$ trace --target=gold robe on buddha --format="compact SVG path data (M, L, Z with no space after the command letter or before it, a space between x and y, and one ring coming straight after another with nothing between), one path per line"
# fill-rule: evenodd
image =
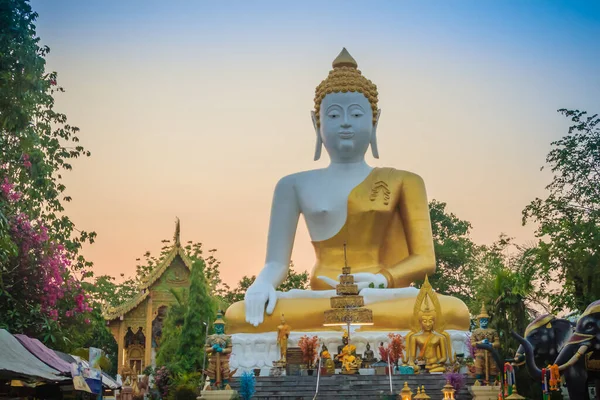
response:
M384 275L388 282L388 288L403 288L435 271L435 258L427 197L423 180L416 174L391 168L374 168L364 180L349 193L346 223L337 234L326 240L313 243L317 261L311 273L310 284L312 290L325 290L333 288L317 277L324 276L337 280L344 264L344 242L347 249L347 261L353 273L365 272ZM226 314L230 333L254 333L275 331L280 322L278 316L284 313L288 322L293 326L295 331L314 331L337 330L337 327L323 327L323 312L330 308L330 300L326 298L280 298L272 315L266 315L263 323L256 327L246 322L244 301L238 302L229 307ZM373 312L374 325L361 327L362 330L375 330L394 331L409 330L417 291L414 295L381 301L367 305ZM470 325L469 310L460 299L438 294L444 318L447 322L445 329L468 330Z

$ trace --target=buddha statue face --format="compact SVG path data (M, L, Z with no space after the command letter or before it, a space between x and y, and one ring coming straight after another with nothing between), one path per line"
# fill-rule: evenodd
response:
M424 332L430 332L433 330L435 323L435 316L429 313L426 313L421 316L420 320L421 326Z
M369 343L367 343L366 346L366 350L369 351L371 349Z
M347 92L345 93L331 93L325 96L321 104L320 121L317 133L321 139L325 148L333 162L354 162L362 160L371 142L374 130L373 122L373 115L369 101L361 92Z

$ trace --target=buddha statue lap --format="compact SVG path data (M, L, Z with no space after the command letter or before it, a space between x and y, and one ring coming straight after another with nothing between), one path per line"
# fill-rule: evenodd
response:
M408 324L418 291L411 283L435 272L435 259L427 197L423 180L416 174L391 168L371 168L365 161L365 153L370 145L374 157L378 158L377 125L381 113L377 106L377 87L361 74L354 59L344 49L336 59L328 77L317 87L312 118L316 134L315 160L319 159L323 145L332 160L328 167L294 174L282 178L276 186L272 205L265 266L248 289L244 301L233 304L226 313L230 333L256 333L276 331L279 323L277 316L283 314L296 331L317 331L338 330L338 327L323 327L323 312L328 309L344 265L343 244L347 243L347 260L365 303L373 312L374 325L361 327L361 331L402 331L411 328ZM316 263L311 273L309 290L294 290L279 293L275 289L286 277L300 213L304 216L316 255ZM448 324L446 329L469 330L470 318L466 305L460 299L439 295L439 299Z

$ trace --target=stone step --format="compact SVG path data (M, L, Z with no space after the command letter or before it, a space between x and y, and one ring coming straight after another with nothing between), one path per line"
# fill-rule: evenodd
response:
M331 376L322 376L319 383L319 391L317 399L385 399L390 398L389 381L389 376L373 375L364 376L358 375L335 375ZM256 393L253 399L262 400L274 400L278 399L297 400L313 399L317 381L317 376L281 376L277 377L261 376L256 378ZM395 399L406 381L415 395L417 386L424 386L428 395L434 400L443 400L442 388L446 383L443 375L396 375L392 376L393 390ZM455 394L455 398L463 400L470 400L471 396L465 386L460 392ZM239 389L239 380L235 379L232 383L234 389ZM466 378L466 384L473 384L473 378Z

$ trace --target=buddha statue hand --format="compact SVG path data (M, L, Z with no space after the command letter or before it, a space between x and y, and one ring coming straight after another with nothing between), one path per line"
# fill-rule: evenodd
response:
M275 288L271 283L260 280L257 278L253 284L247 289L245 296L245 310L246 322L256 326L262 323L264 319L265 305L267 305L266 312L270 316L273 312L277 302L277 294Z
M377 288L388 288L388 283L387 278L382 274L376 274L363 272L359 273L353 273L355 283L360 291L367 288L372 284ZM318 276L318 278L334 288L339 284L339 280L342 275L338 275L338 280L323 276Z

